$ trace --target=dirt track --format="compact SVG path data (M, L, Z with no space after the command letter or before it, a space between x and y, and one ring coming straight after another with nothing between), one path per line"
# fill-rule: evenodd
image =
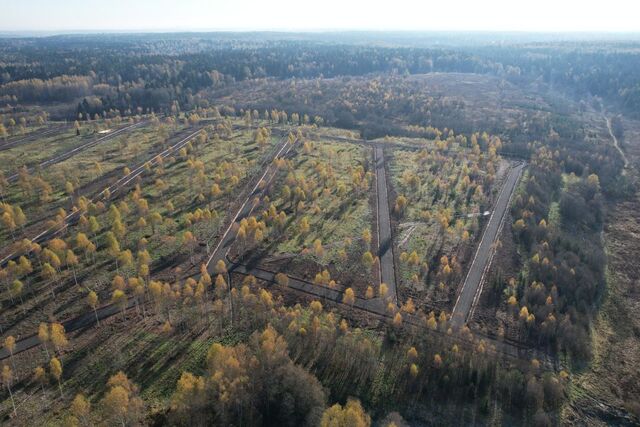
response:
M103 190L92 198L92 202L98 201L105 193L108 190L112 197L120 190L130 184L133 180L144 172L146 163L154 165L159 157L165 158L172 154L177 152L183 147L202 130L198 129L161 152L154 154L148 159L142 162L128 173L113 184L109 186L107 190ZM48 228L38 234L30 239L33 242L40 243L53 237L64 231L68 226L73 224L79 219L83 212L78 210L70 213L64 218L65 222L64 226L57 228ZM0 260L0 266L17 257L17 253L11 253ZM130 126L121 130L124 130L132 127Z
M22 137L17 139L13 139L5 141L0 141L0 151L7 150L17 145L29 142L33 142L40 138L52 135L53 134L67 130L69 126L62 124L55 124L57 125L52 125L43 130L39 130L28 134Z
M38 166L41 168L45 168L68 159L79 153L128 131L141 126L147 122L142 121L137 123L124 127L99 138L94 139L74 148L54 156L42 162ZM16 172L8 177L7 180L11 183L17 181L19 174Z
M250 274L268 283L275 283L275 273L254 267L230 262L227 257L229 249L235 238L234 227L243 218L251 214L253 207L250 202L266 188L268 183L275 177L277 171L272 159L288 154L295 144L289 144L284 137L280 144L275 150L262 175L257 181L241 205L209 257L207 264L209 271L214 275L216 263L223 259L227 264L229 272L246 275ZM465 345L475 346L482 341L487 350L513 359L528 361L535 357L552 370L557 367L557 361L545 354L518 344L494 339L478 334L465 338L456 334L450 335L436 329L433 334L438 334ZM315 296L327 301L343 305L343 292L339 290L317 285L295 277L289 277L288 287L296 291ZM357 296L350 308L384 318L388 318L389 314L386 310L386 302L380 298L366 299ZM91 312L69 320L64 323L66 331L73 331L93 325L96 321L94 313ZM386 180L384 169L384 158L377 152L376 157L380 161L376 162L376 173L379 185L383 185L382 192L386 195ZM39 344L38 336L31 336L19 341L16 346L15 354ZM102 319L115 315L119 310L114 305L107 305L97 310L97 318ZM127 176L114 185L113 193L122 185L126 185L142 172L144 168L140 167L135 169ZM498 201L502 207L502 214L506 211L512 187L505 193L504 188ZM516 167L507 181L514 187L523 165ZM424 326L418 317L405 314L405 322L420 327ZM197 133L194 134L165 151L164 156L177 149ZM383 195L378 204L385 202L388 218L388 200ZM4 349L0 351L0 359L8 357L8 353ZM135 307L135 299L129 299L129 308ZM501 220L496 220L496 234ZM393 271L393 257L391 256L391 271ZM392 254L390 250L380 252ZM390 224L387 218L387 222L390 231ZM502 193L506 194L503 200Z

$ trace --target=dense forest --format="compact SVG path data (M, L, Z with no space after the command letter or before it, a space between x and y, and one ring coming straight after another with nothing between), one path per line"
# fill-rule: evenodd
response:
M348 76L360 76L373 73L416 74L435 72L481 73L499 76L523 84L540 80L571 94L599 96L629 112L638 113L640 105L640 81L635 71L640 65L640 54L637 43L608 41L605 45L591 41L564 43L550 41L543 43L503 43L496 47L488 39L486 44L470 43L467 38L454 39L444 48L404 46L402 38L382 46L358 43L344 44L339 37L319 38L257 33L253 35L215 34L159 34L155 35L65 36L0 40L0 54L4 59L0 66L0 98L4 102L77 102L76 113L100 114L104 111L117 110L124 114L141 111L169 111L173 108L189 109L206 103L196 95L203 89L228 85L234 82L266 77L279 79Z

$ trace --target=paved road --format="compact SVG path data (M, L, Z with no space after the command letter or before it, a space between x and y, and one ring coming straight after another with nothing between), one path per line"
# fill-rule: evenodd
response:
M95 146L105 141L112 139L117 136L128 131L141 126L147 122L145 120L137 123L130 125L112 132L104 136L97 138L79 146L54 156L46 160L39 164L39 168L44 168L61 162L70 158L79 153ZM7 178L10 183L17 181L19 175L17 172ZM30 173L34 168L29 168Z
M460 327L467 322L469 315L481 292L484 276L490 265L494 254L493 245L497 241L509 203L524 166L522 163L511 169L501 190L480 242L476 250L475 255L455 304L451 317L453 326Z
M383 147L377 146L374 149L374 154L377 198L378 252L381 282L387 284L389 291L388 295L392 298L393 302L397 304L397 290L395 274L390 216L384 155Z

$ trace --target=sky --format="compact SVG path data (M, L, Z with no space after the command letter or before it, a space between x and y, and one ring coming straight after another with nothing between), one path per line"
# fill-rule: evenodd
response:
M640 32L640 0L385 0L323 0L315 2L307 0L117 0L102 1L82 0L1 0L0 32L27 31L60 32L93 31L196 31L219 30L287 30L291 31L352 30L491 31L560 32Z

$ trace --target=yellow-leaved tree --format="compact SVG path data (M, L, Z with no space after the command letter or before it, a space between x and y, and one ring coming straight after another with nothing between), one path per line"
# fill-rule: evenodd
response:
M320 423L321 427L369 427L371 424L371 418L362 407L358 399L349 399L344 407L339 404L333 405L324 412Z

